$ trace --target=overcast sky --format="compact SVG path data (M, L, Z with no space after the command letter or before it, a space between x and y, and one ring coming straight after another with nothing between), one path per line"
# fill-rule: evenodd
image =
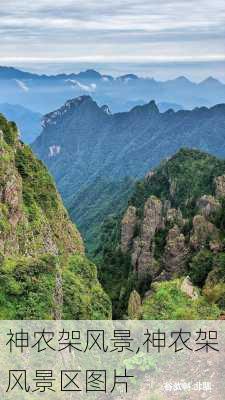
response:
M98 66L108 72L116 72L120 70L139 73L143 75L158 73L167 76L186 73L194 79L209 74L225 79L225 7L224 0L67 0L0 0L0 60L1 64L21 66L44 69L48 72L55 69L60 70L90 66Z

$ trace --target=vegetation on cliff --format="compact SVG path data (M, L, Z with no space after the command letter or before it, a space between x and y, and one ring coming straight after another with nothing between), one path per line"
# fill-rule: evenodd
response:
M145 178L137 183L134 192L129 201L127 210L104 223L102 230L101 244L96 254L96 259L100 269L102 282L113 301L113 311L116 318L127 315L130 294L135 290L141 295L143 304L142 317L147 318L184 318L191 315L193 319L215 318L224 313L225 247L224 211L225 187L225 162L207 154L196 150L181 149L175 156L161 163L159 167L149 173ZM199 299L194 301L180 291L177 285L177 280L189 275L193 284L199 288Z
M111 317L111 303L98 282L96 268L84 255L84 247L80 234L70 220L52 179L43 163L36 159L29 147L20 142L18 138L16 125L8 121L0 114L0 293L0 319L50 319L54 318L77 319L106 319Z

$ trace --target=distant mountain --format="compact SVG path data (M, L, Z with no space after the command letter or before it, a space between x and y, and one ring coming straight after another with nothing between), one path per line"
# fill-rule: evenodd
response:
M97 80L102 78L102 75L98 72L92 69L87 70L83 72L79 72L78 74L73 73L69 74L63 74L51 75L31 73L30 72L22 71L18 69L11 67L0 66L0 79L36 79L40 80L45 79L55 79L53 80L69 78L88 79L97 79Z
M140 78L136 75L132 74L128 74L121 76L116 79L120 80L124 82L127 82L133 80L137 80Z
M210 107L216 104L225 102L225 85L212 77L206 79L199 83L192 82L185 77L181 76L175 79L162 82L151 78L143 78L131 73L116 77L102 74L92 69L76 73L49 75L44 74L40 75L23 71L10 67L2 67L0 69L1 90L0 97L0 103L11 103L13 97L13 102L34 110L44 114L54 109L59 108L61 104L70 98L82 95L89 94L101 105L107 104L113 112L127 111L132 107L137 105L146 103L150 97L155 99L156 103L168 103L180 105L185 109L191 109L195 107L205 106Z
M213 88L217 86L218 87L220 87L221 84L220 81L212 77L208 77L208 78L199 83L199 86L203 88L208 89Z
M63 107L45 116L43 122L43 130L32 146L34 151L46 164L55 178L66 205L70 207L71 213L76 220L76 214L80 222L80 217L86 213L87 200L83 200L88 190L92 199L91 206L93 210L98 199L94 194L95 189L93 183L100 178L108 183L117 181L127 177L135 178L144 176L150 169L158 164L163 159L169 157L182 147L197 148L221 157L225 157L225 105L221 104L210 108L197 108L191 111L182 110L177 112L170 110L164 113L160 113L154 100L142 106L137 106L128 112L112 114L104 107L99 107L95 101L89 96L82 96L66 102ZM95 207L100 211L95 220L101 221L101 207ZM77 209L77 199L80 199L80 204ZM88 215L85 220L90 222Z
M162 102L157 104L158 108L161 113L165 112L171 109L174 111L178 111L183 109L184 108L180 105L174 103L170 103Z
M82 79L99 80L102 78L102 75L96 71L94 70L86 70L88 71L78 73L76 76L79 80L79 78Z
M22 71L18 69L12 67L0 66L0 79L7 79L5 80L12 79L35 79L39 76L37 74L33 74L28 72Z
M28 144L32 143L41 132L41 122L42 116L40 113L34 112L26 108L19 105L5 103L0 104L0 112L6 116L8 120L14 121L17 125L19 129L21 134L21 138L23 142Z

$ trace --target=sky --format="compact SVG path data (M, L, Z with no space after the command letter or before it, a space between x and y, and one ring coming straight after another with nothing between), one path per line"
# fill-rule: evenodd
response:
M143 76L152 76L163 79L184 75L195 80L200 80L210 75L225 80L225 5L224 0L84 0L40 0L36 1L20 0L0 0L0 64L17 66L26 69L49 73L54 72L68 72L88 68L95 68L105 73L136 73Z

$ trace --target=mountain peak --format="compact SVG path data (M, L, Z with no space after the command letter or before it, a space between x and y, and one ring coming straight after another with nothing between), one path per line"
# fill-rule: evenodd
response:
M83 72L78 73L77 76L78 78L83 79L91 79L98 80L102 78L102 75L98 72L93 69L89 69Z
M137 75L133 74L125 74L127 75L123 75L117 78L119 80L126 82L133 80L137 80L139 79Z
M25 79L37 77L39 75L32 74L32 73L20 70L13 67L7 66L0 66L0 79Z
M151 100L147 105L150 112L154 112L159 113L159 110L157 105L155 101L153 100Z
M186 83L190 83L191 81L187 78L184 76L180 76L175 79L174 80L175 82Z
M96 103L94 101L91 96L87 95L83 95L76 98L68 100L61 108L45 115L42 120L42 127L44 128L50 125L56 125L59 120L67 113L73 111L78 107L82 106L83 104L86 108L90 105L96 105L96 107L98 107Z
M107 106L109 105L103 105L101 108L101 109L105 114L109 115L113 114L112 113L109 107Z
M221 83L220 81L211 76L210 76L201 82L199 83L202 85L220 85Z
M153 100L152 99L149 103L142 105L136 106L130 111L133 112L144 112L150 114L158 114L159 112L159 110L155 101Z
M94 101L91 96L87 95L81 95L81 96L71 99L67 101L66 102L64 106L70 108L74 106L81 105L79 104L90 102L94 102Z

